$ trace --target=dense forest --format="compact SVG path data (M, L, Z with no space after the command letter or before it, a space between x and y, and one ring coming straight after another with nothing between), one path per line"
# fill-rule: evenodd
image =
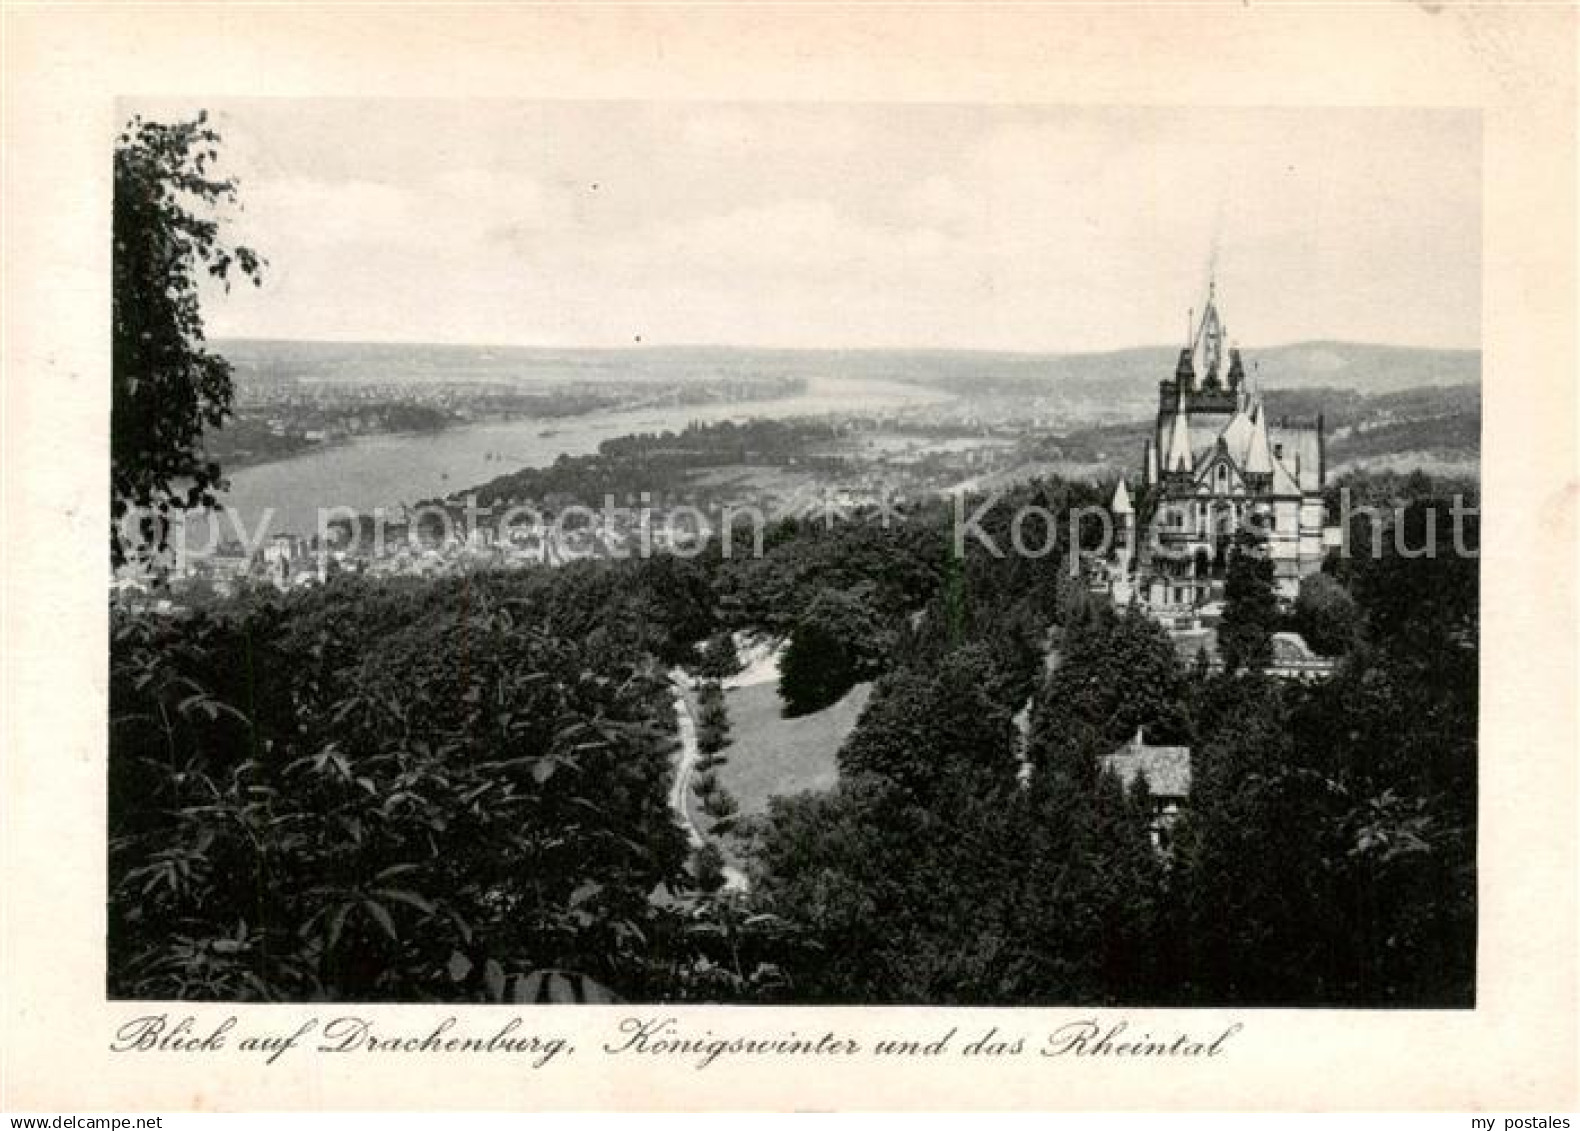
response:
M265 587L169 617L111 614L109 990L117 998L489 1000L506 971L578 971L629 1000L809 1002L1471 1005L1474 999L1478 573L1474 556L1407 557L1434 521L1441 540L1451 528L1450 494L1474 489L1417 475L1346 479L1356 499L1397 507L1403 538L1381 537L1382 555L1335 558L1287 615L1272 608L1248 571L1225 616L1247 657L1267 633L1291 623L1341 662L1325 683L1276 681L1247 663L1216 671L1182 662L1164 632L1140 615L1115 611L1072 576L1067 543L1043 558L952 553L950 504L914 506L901 521L781 522L769 529L765 553L592 562L428 580L346 577L286 595ZM720 886L715 862L690 851L667 803L676 738L670 671L706 671L720 639L741 628L788 636L786 709L813 709L857 680L877 680L869 703L840 751L835 789L785 798L734 830L750 867L746 891ZM1137 730L1196 752L1190 804L1159 850L1144 785L1127 792L1098 760ZM1002 499L982 525L1003 537L1015 508L1033 502L1059 512L1104 498L1102 486L1045 480ZM797 648L818 678L795 684ZM1024 746L1011 719L1032 704Z

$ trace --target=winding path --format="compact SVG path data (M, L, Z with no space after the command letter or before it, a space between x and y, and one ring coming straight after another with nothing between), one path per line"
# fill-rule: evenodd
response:
M691 814L688 798L693 776L701 756L696 734L696 726L687 697L689 679L679 668L670 671L670 681L680 743L668 802L685 830L692 849L699 849L709 841ZM747 889L747 877L737 868L726 863L722 869L727 889L742 891Z
M1022 787L1028 786L1032 775L1033 767L1030 757L1031 719L1038 692L1034 690L1020 709L1013 717L1015 754L1018 762L1017 779ZM1051 635L1045 644L1043 681L1062 664L1062 652L1054 643Z

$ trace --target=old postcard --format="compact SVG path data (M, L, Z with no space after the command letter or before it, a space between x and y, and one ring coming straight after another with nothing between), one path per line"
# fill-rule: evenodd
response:
M461 1108L1565 1109L1576 1103L1575 346L1575 14L1572 8L1243 6L13 7L5 13L5 1104L20 1111Z

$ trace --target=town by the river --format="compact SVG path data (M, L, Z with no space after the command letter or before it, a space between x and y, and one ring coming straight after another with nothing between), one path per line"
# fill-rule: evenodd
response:
M857 405L866 413L903 409L950 399L942 390L870 378L811 377L802 395L747 402L648 408L551 419L521 418L480 422L437 431L360 437L290 458L230 472L224 494L221 541L237 536L238 524L255 538L266 519L265 533L314 533L321 508L347 507L361 512L450 495L516 469L551 465L559 456L594 453L603 441L632 433L678 431L689 423L766 418L826 417L848 413ZM189 522L189 537L205 537L202 517Z

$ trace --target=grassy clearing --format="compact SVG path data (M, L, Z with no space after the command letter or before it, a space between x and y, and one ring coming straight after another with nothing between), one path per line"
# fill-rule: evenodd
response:
M725 760L718 770L720 782L736 799L743 814L765 813L769 796L832 788L836 780L836 753L854 725L870 694L870 684L858 685L837 703L818 713L794 719L783 718L776 685L770 682L730 689L726 693L732 740L722 753Z

